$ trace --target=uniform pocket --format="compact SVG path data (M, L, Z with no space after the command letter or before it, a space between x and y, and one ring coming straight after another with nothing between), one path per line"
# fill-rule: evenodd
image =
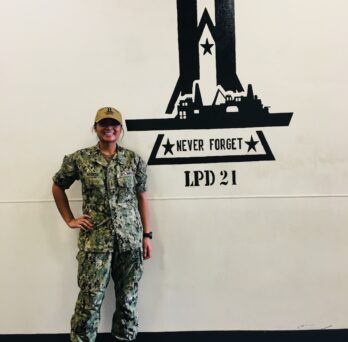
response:
M123 187L131 189L134 188L134 178L133 174L127 174L119 177L118 180L117 180L120 187Z
M102 296L108 283L110 274L110 270L112 255L111 253L101 253L85 252L81 251L78 256L79 264L78 267L78 285L83 292L95 293L102 292ZM79 259L81 257L81 262Z
M102 178L94 176L86 176L85 178L85 182L87 186L87 187L91 188L98 187L96 188L104 187L104 182Z
M79 250L76 256L76 258L80 266L83 263L85 255L85 252L81 250Z

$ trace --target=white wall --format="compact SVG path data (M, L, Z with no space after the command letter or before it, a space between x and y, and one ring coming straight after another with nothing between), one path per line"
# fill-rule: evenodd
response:
M236 0L237 70L243 84L252 83L255 91L273 111L294 111L294 117L289 127L262 129L277 160L269 162L149 167L149 177L152 224L155 231L153 260L146 262L139 306L142 331L263 329L347 328L348 307L346 292L348 281L347 219L348 189L346 93L348 50L345 43L348 31L345 15L348 5L345 1ZM104 105L116 106L129 118L162 117L178 75L176 4L175 0L127 1L85 1L1 0L0 5L0 92L1 138L0 217L0 266L3 275L0 290L0 333L67 333L77 293L76 276L76 232L69 231L60 218L51 197L51 177L60 165L63 155L97 142L91 130L95 110ZM238 183L236 187L184 188L184 171L202 168L237 170ZM149 156L158 132L126 132L122 144L139 152L146 160ZM108 331L113 307L112 288L108 289L100 331ZM76 183L69 192L75 214L80 212L80 187Z

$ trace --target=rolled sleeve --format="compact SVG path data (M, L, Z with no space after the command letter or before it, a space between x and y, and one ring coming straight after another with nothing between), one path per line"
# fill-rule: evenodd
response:
M135 173L136 183L136 192L139 193L147 191L147 183L146 164L139 156L139 160L137 164L136 175Z
M79 179L79 175L75 160L74 161L73 155L68 155L64 157L63 162L59 171L55 174L53 178L53 182L63 189L69 189L71 185L72 185L74 181Z

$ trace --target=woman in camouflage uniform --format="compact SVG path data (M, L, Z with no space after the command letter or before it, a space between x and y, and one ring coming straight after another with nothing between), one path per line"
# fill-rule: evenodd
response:
M78 264L78 283L80 290L71 324L71 342L95 342L100 315L100 309L111 274L115 284L116 310L113 316L112 333L118 340L129 341L136 339L138 323L136 309L138 286L143 270L142 260L151 258L152 249L150 239L152 235L149 229L148 210L148 203L146 195L146 165L137 154L118 145L117 140L122 132L122 116L115 108L103 107L97 113L94 126L99 141L96 146L82 149L64 157L62 166L53 178L53 195L60 214L70 228L80 230L78 243L79 251L77 256ZM75 180L80 180L82 184L83 206L83 216L75 218L70 208L68 199L65 192Z

